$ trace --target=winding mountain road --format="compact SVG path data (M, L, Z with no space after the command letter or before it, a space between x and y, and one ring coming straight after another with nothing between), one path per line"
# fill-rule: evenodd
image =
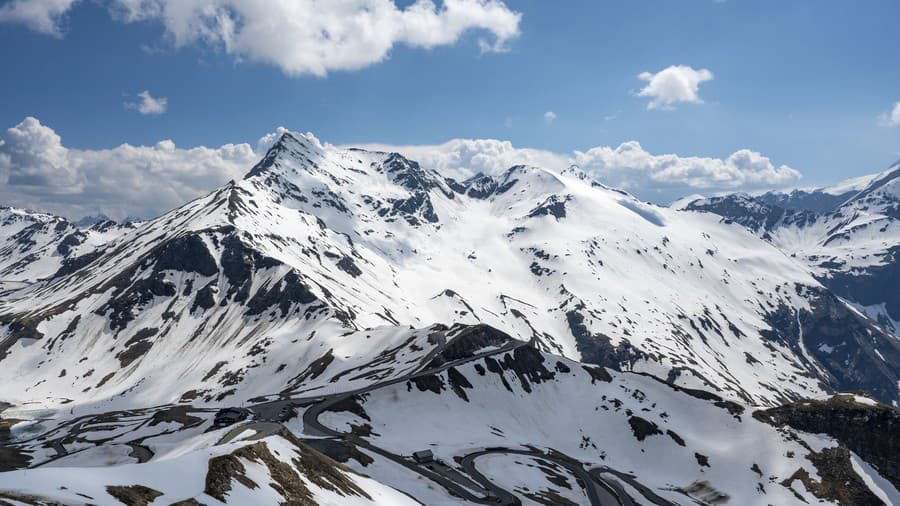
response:
M605 466L592 469L588 472L597 480L602 480L602 474L610 474L625 482L643 495L648 500L656 506L674 506L673 503L659 496L653 491L636 480L634 476L619 471ZM624 494L622 487L616 481L607 481L606 483L612 484ZM629 498L629 502L622 504L629 505L633 505ZM629 496L625 495L620 497L628 498Z
M459 463L464 474L440 462L422 463L377 446L355 434L342 433L321 423L319 417L340 403L361 395L383 388L416 379L441 373L451 368L485 358L512 352L528 343L512 340L501 346L437 365L433 361L451 344L443 341L421 359L416 371L360 388L338 393L314 396L285 398L262 402L249 406L254 415L254 420L234 426L220 438L217 444L225 444L238 440L255 441L275 435L287 428L282 424L296 416L295 407L307 407L302 415L303 433L314 438L336 438L378 455L422 476L446 489L451 495L476 504L520 505L521 501L516 495L491 481L476 468L477 459L488 455L519 455L545 460L566 469L573 474L584 489L592 506L633 506L635 503L618 480L624 481L655 504L661 506L670 504L636 481L633 476L605 467L587 470L576 461L534 450L506 448L487 448L463 456ZM84 426L93 421L93 416L88 415L74 420L54 430L63 434L44 443L55 450L56 455L39 464L44 465L84 450L67 451L64 441L76 438L86 430ZM130 456L140 463L149 462L154 456L153 450L143 444L143 438L123 443L131 448Z
M601 480L597 480L582 468L560 459L535 451L509 449L505 448L498 448L494 449L487 449L466 455L460 463L467 474L490 490L499 497L512 494L496 485L475 468L475 462L478 458L488 455L520 455L543 459L565 468L574 474L582 483L592 506L620 506L629 504L619 499L617 492Z
M489 489L473 491L438 470L433 470L414 462L407 458L376 446L357 436L336 431L320 423L317 418L329 408L349 398L416 378L440 373L452 367L483 358L512 351L528 344L520 341L512 341L498 348L478 353L471 356L451 361L436 367L427 368L434 358L446 348L447 344L438 347L427 354L421 361L419 371L357 389L335 394L275 400L256 404L247 407L257 415L257 420L242 424L232 429L220 439L219 444L232 442L248 430L256 431L251 440L261 439L275 434L284 428L282 424L289 416L294 406L310 406L303 414L304 433L313 436L342 438L357 446L390 460L437 483L454 495L473 503L490 504L519 505L520 501L509 492L503 491L497 496L492 495Z
M481 504L520 504L517 498L506 491L496 496L491 495L488 490L477 491L484 497L475 494L469 489L458 484L455 480L436 470L429 469L406 458L376 446L361 438L336 431L320 423L318 417L332 406L352 397L420 377L436 374L455 366L487 357L512 351L528 344L520 341L512 341L496 349L474 354L473 356L451 361L434 368L421 369L417 372L355 390L317 398L321 399L306 410L303 415L304 432L309 435L346 438L355 445L380 455L437 483L452 493L468 501ZM428 354L421 362L424 368L446 345Z
M284 430L284 426L279 423L267 422L253 421L249 423L240 425L235 427L228 432L219 440L217 444L226 444L233 441L247 431L252 431L256 433L241 440L247 440L254 441L275 435Z
M501 448L486 449L463 456L461 463L463 469L481 489L473 488L473 482L461 483L458 476L444 470L442 465L420 464L410 459L379 447L354 434L343 433L326 426L319 421L320 415L336 405L353 397L418 378L437 374L456 366L512 351L529 343L519 341L511 341L498 348L477 353L469 357L453 360L435 367L427 367L449 344L444 344L431 351L422 359L420 368L416 372L349 391L317 396L281 399L259 403L248 407L256 416L256 420L234 427L220 439L219 444L230 443L249 430L257 432L246 439L257 440L276 434L285 427L281 424L291 418L294 407L308 406L302 416L304 431L307 436L340 438L358 447L379 455L438 484L454 495L470 502L481 504L521 505L521 501L514 494L492 482L476 469L475 463L478 458L491 454L503 454L522 455L542 459L563 467L573 473L583 485L592 506L634 506L633 501L618 482L604 479L601 474L613 472L609 468L587 471L571 462L538 451Z

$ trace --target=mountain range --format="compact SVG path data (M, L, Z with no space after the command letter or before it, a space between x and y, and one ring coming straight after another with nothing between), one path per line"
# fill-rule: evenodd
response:
M681 204L683 209L712 212L721 216L727 221L739 223L807 266L824 285L891 332L900 331L900 259L900 161L883 173L849 180L836 186L805 191L799 190L788 193L771 192L756 196L737 194L707 199L700 199Z
M301 133L285 133L244 177L152 220L120 224L107 220L80 223L19 209L0 208L0 383L0 504L450 504L462 502L510 504L792 504L796 503L887 504L900 501L899 430L900 424L900 278L900 166L832 188L687 200L665 209L595 181L575 166L559 172L523 165L457 182L395 153L336 148Z

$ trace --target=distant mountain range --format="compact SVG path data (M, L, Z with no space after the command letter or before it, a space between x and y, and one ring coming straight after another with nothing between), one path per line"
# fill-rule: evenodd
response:
M874 504L899 500L900 473L889 451L897 448L900 364L897 220L900 215L900 168L834 188L755 196L735 195L681 202L678 209L657 207L594 181L575 166L559 173L525 165L456 182L397 154L333 148L301 134L285 133L247 176L151 221L122 224L108 221L74 224L60 217L5 208L0 213L0 384L0 501L117 504L500 503L580 504L685 503L785 504L811 502Z
M822 283L894 334L900 329L900 217L900 161L884 173L854 179L833 187L786 193L772 192L757 196L738 194L693 201L682 205L682 209L712 212L731 222L739 223L788 254L804 263Z

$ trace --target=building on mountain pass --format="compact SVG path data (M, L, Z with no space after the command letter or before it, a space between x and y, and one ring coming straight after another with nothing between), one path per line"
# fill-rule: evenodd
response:
M230 407L219 410L214 417L213 426L219 428L235 424L248 418L250 414L249 410L242 408Z
M413 457L415 461L419 464L426 464L434 462L434 458L433 454L431 450L422 450L413 453Z

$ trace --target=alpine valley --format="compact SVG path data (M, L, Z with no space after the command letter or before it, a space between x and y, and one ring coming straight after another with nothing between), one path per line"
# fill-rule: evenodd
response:
M511 504L736 504L900 504L900 166L832 188L752 196L740 194L654 206L595 181L575 166L557 173L526 165L457 182L397 154L337 148L300 133L285 133L244 177L150 221L81 223L20 209L0 208L0 505Z

